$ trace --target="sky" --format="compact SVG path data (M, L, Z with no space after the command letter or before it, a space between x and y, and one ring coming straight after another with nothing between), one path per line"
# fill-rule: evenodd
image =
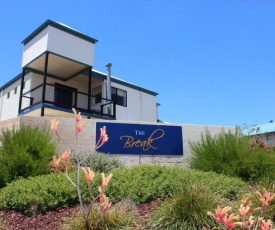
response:
M1 24L0 41L0 87L23 71L21 65L23 49L22 41L37 28L48 19L68 25L82 33L98 40L95 46L95 56L94 69L102 72L106 72L105 64L111 62L113 76L158 93L157 101L160 105L159 110L159 119L170 123L228 126L238 126L263 124L275 119L275 0L269 0L165 0L54 0L12 0L0 0L0 18Z

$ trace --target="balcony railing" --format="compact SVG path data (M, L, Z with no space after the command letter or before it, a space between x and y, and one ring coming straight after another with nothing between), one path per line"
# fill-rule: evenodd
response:
M97 116L116 119L116 104L111 100L105 98L91 95L90 100L88 100L89 97L87 93L78 91L78 90L70 87L62 86L56 84L46 83L45 97L44 104L52 105L53 106L63 108L74 108L83 113L85 113L89 116L97 115ZM26 92L21 95L21 108L20 113L24 112L42 103L42 84L41 84ZM90 105L88 105L88 101L90 101Z

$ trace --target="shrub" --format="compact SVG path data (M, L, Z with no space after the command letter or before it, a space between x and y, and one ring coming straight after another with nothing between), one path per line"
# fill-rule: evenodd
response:
M110 155L98 152L95 153L91 154L90 154L83 164L83 166L90 167L91 169L92 170L96 172L109 172L115 169L125 167L124 163L115 157ZM79 155L80 161L83 157L84 156L88 155L79 153ZM75 158L74 160L73 158L74 162L76 162Z
M238 200L247 190L247 185L239 179L235 178L229 178L223 175L218 175L212 172L205 173L181 167L169 167L157 165L141 165L126 169L119 169L113 172L112 182L106 192L112 201L116 201L128 197L137 203L146 203L158 199L165 199L166 197L170 197L184 186L194 184L199 184L207 186L214 192L221 195L221 197L231 200Z
M223 131L217 136L212 137L208 130L206 133L201 135L201 140L196 143L190 143L193 154L193 156L190 161L191 168L207 172L208 171L212 171L218 173L240 178L246 181L256 182L266 177L274 178L275 174L275 170L273 163L275 160L275 153L269 149L263 148L260 144L251 146L251 140L253 139L244 136L239 132L234 133L230 132L227 133Z
M30 215L36 215L37 213L44 212L48 210L55 209L58 207L67 207L78 203L78 198L76 190L64 176L59 174L51 174L49 175L45 175L34 177L30 177L26 179L21 178L9 184L5 187L1 189L0 209L11 209L23 212ZM84 174L82 174L82 182L81 187L83 190L83 196L85 201L88 202L89 200L88 198L89 196L85 180ZM100 184L100 175L97 174L95 180L99 186ZM75 173L71 174L72 179L76 179Z
M207 187L215 194L220 197L233 201L238 200L248 191L246 183L237 178L231 178L211 172L206 173L189 169L178 167L168 167L156 165L143 165L135 167L120 169L113 171L112 183L109 184L106 190L106 194L114 203L128 198L132 200L137 204L150 202L159 198L163 200L180 191L183 187L187 187L193 184ZM12 209L35 215L35 212L42 212L59 207L67 207L78 203L77 193L75 189L63 175L57 174L51 174L36 177L32 177L25 179L22 178L9 184L1 190L0 209ZM98 188L101 184L101 175L96 172L94 180L91 183L92 194L98 194ZM89 202L89 195L83 172L81 176L81 186L84 202ZM74 180L76 179L76 173L70 173L70 177Z
M53 155L56 151L56 144L51 142L52 135L46 127L33 127L21 124L19 130L14 127L10 130L2 130L2 135L0 136L0 140L2 143L2 148L0 152L0 187L4 187L7 183L20 177L24 177L42 175L48 173L48 164L51 160Z
M101 211L99 206L95 205L90 214L88 218L89 222L89 230L96 230L115 229L119 230L124 229L129 229L129 227L133 225L135 212L136 212L136 207L131 201L126 200L118 203L112 206L110 210L103 215ZM79 230L86 229L85 223L80 213L73 217L62 226L62 230L72 230L77 229Z
M204 186L195 185L191 186L187 186L182 188L180 192L176 194L171 198L167 199L162 206L156 208L150 217L147 224L150 229L171 229L186 230L201 229L204 227L211 227L216 226L214 222L210 217L206 216L206 212L215 208L218 202L217 196L213 194L211 190Z

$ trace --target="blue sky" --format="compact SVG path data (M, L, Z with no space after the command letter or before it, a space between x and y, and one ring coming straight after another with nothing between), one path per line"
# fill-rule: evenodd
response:
M113 63L112 70L112 75L158 93L157 102L161 104L159 108L159 119L173 123L233 126L261 124L275 119L275 96L274 92L275 80L275 1L271 0L256 1L252 0L173 0L169 1L159 0L92 0L82 1L58 0L20 1L0 0L1 35L0 40L0 87L21 72L21 63L23 46L20 42L48 19L63 23L87 35L99 40L95 48L95 62L94 69L105 72L105 64L109 62Z

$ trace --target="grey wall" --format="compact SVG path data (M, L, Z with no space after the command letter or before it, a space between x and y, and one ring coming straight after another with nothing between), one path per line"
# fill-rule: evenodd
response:
M160 156L148 155L114 155L124 161L128 166L138 165L144 163L158 163L162 165L181 165L188 166L188 162L192 155L189 142L195 142L199 141L202 133L205 133L206 129L213 135L217 135L219 133L224 129L226 132L230 130L235 132L235 127L208 126L202 125L174 124L167 124L161 123L161 125L174 125L182 127L183 137L183 146L184 152L183 156L178 156L164 155ZM50 128L51 120L56 119L60 122L58 126L58 132L63 141L59 142L58 149L60 154L70 146L74 149L75 137L75 122L74 118L67 118L39 117L33 117L23 116L0 122L0 129L11 128L14 124L17 128L20 123L28 124L36 126L42 125L46 125ZM78 136L77 151L93 151L95 144L96 126L96 122L102 122L102 120L92 119L82 119L87 121L87 123L80 134ZM160 123L148 122L134 122L124 121L122 123L137 124L143 124L160 125ZM104 122L114 122L121 123L122 121L108 121L104 120ZM53 141L57 141L55 135L53 135ZM108 135L108 129L107 132Z

